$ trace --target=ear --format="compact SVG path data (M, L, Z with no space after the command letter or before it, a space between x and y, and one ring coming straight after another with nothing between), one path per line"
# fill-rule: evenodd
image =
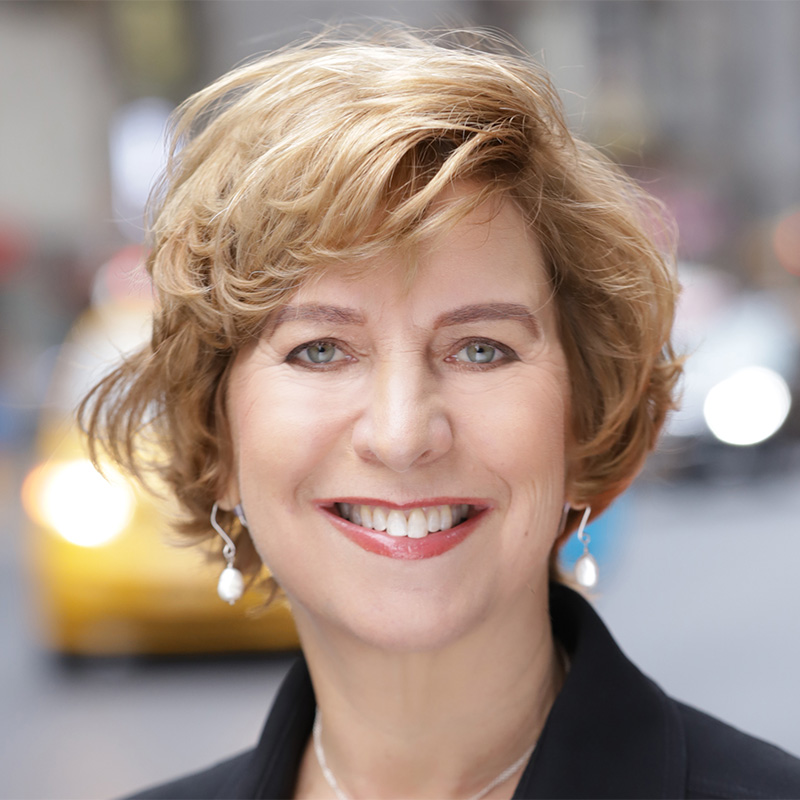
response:
M574 461L568 460L565 479L564 492L565 503L569 505L570 509L581 509L588 504L586 498L583 497L580 484L580 468Z
M230 422L221 410L218 419L218 432L219 436L217 458L217 475L215 481L215 499L220 509L226 511L231 512L241 501L238 478L238 462L237 451Z
M586 507L592 504L584 495L580 485L580 469L576 461L568 458L564 492L565 505L561 525L559 529L559 536L557 541L563 543L577 528Z
M586 499L582 497L581 486L585 468L582 449L577 441L570 423L571 417L571 412L567 420L567 427L565 431L564 452L564 492L565 502L569 503L572 508L579 508Z
M219 492L216 498L219 508L226 511L233 511L237 505L241 504L241 498L238 483L238 478L233 467L230 467L230 477L223 484L223 491Z

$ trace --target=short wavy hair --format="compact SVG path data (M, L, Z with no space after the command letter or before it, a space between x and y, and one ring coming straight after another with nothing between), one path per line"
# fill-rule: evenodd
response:
M235 356L302 284L327 269L356 270L368 257L414 245L494 197L512 198L540 242L549 274L571 381L571 427L578 469L570 476L573 494L599 511L630 484L658 439L681 368L669 342L677 290L671 251L659 245L661 230L670 230L659 205L597 150L570 133L557 92L546 72L516 47L485 33L425 34L393 29L358 35L330 32L242 65L185 101L174 114L170 162L150 206L151 251L146 263L157 295L151 342L107 375L83 401L79 413L95 459L103 449L114 461L144 481L153 469L177 498L185 514L181 531L200 540L213 535L208 522L212 504L225 491L233 465L225 401L229 370ZM240 568L254 575L261 566L246 529L237 529ZM435 203L438 196L456 181L471 181L478 189L461 203ZM571 510L551 556L551 575L558 578L555 555L581 513Z

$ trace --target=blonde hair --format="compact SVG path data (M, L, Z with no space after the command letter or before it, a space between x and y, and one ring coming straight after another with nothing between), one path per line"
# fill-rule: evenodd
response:
M556 90L541 67L497 38L477 33L434 37L391 30L348 39L327 34L243 65L191 97L176 111L170 163L151 207L152 250L147 261L157 298L151 343L101 380L79 409L95 456L99 445L118 463L142 479L154 468L187 512L181 529L193 537L210 537L209 512L228 482L233 458L224 402L228 371L237 352L259 332L269 314L287 302L298 287L325 269L347 269L391 248L408 248L493 197L512 197L541 244L550 276L571 377L572 427L579 467L571 477L574 495L600 511L631 482L656 442L681 368L668 343L677 288L670 260L653 241L653 225L662 218L659 207L596 150L569 133ZM461 203L435 204L443 189L465 179L481 188ZM238 536L240 567L255 573L260 564L245 529ZM155 439L158 458L147 460L141 438ZM575 527L579 512L571 512L559 542Z

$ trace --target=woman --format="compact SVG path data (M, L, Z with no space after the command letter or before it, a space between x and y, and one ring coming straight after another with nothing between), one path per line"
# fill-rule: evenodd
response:
M91 440L141 477L154 468L186 509L185 532L199 539L217 535L227 564L218 587L224 600L236 601L244 575L254 577L263 562L291 602L304 652L282 686L257 749L201 773L146 792L140 797L422 798L772 796L800 794L800 765L791 757L669 699L624 658L585 599L565 586L555 563L560 544L630 484L652 447L669 408L680 365L668 342L677 288L669 261L655 244L657 208L594 150L570 135L550 80L530 61L476 38L472 46L397 32L349 42L321 38L248 64L189 99L178 114L171 162L155 207L149 265L158 299L151 344L102 381L82 408ZM143 464L141 439L158 442L159 463Z

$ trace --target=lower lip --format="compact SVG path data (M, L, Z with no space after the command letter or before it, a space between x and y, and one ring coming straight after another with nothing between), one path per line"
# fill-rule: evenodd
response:
M431 533L422 538L394 537L386 533L363 528L339 516L329 508L319 507L321 512L326 515L330 522L351 541L368 552L387 557L402 560L418 560L430 558L440 555L452 549L465 540L475 529L485 513L486 509L481 510L473 517L448 530Z

